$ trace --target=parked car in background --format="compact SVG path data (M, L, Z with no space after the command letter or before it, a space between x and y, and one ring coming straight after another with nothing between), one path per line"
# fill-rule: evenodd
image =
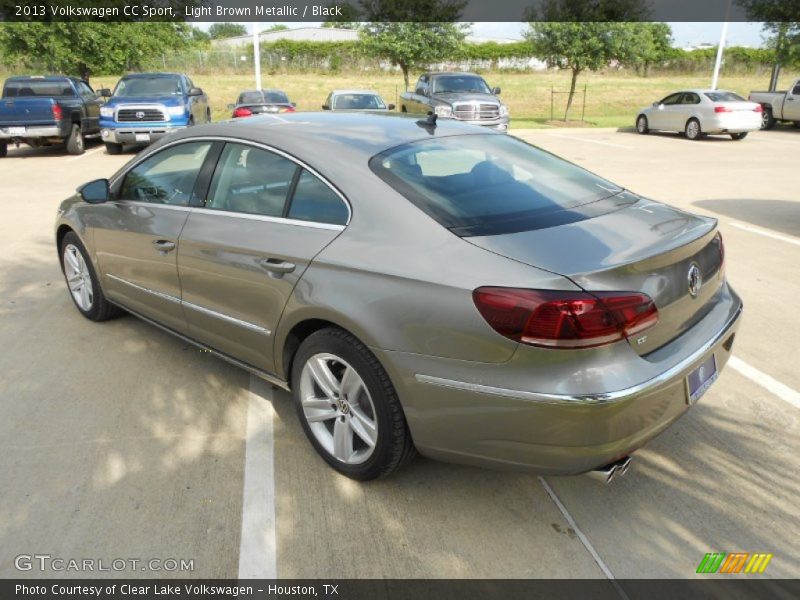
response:
M292 392L297 413L310 443L330 466L357 480L389 475L415 454L461 463L553 474L578 474L599 468L604 480L626 471L630 455L685 414L714 382L730 357L743 304L725 278L723 241L715 218L695 215L644 198L516 138L444 118L421 127L419 120L388 115L314 113L232 120L182 131L144 151L109 179L93 180L60 205L54 236L70 296L80 314L93 321L106 320L124 308ZM84 359L96 350L87 331Z
M241 92L235 104L227 105L232 112L232 117L235 118L247 117L265 113L270 114L295 112L296 106L295 102L290 102L285 92L275 89L264 89L260 90L248 90Z
M470 73L446 72L426 73L420 76L413 93L407 92L400 95L401 113L422 114L434 113L440 118L450 118L502 131L507 131L509 122L509 111L506 105L502 103L498 97L501 92L499 87L491 88L481 76Z
M754 91L749 94L750 101L759 103L762 107L762 129L771 129L779 121L792 121L795 127L800 127L800 78L793 83L789 91L769 92Z
M0 157L6 156L8 143L24 143L35 148L54 144L65 143L67 152L71 154L82 154L85 150L85 137L99 137L100 128L99 123L100 112L103 101L87 82L78 78L62 76L17 76L8 78L4 83L0 108Z
M728 134L734 140L744 139L748 133L761 129L762 109L758 103L750 102L735 93L722 90L692 89L673 93L638 112L636 120L636 129L641 134L647 134L650 130L683 132L689 140L697 140L708 134Z
M207 95L184 74L172 73L141 73L124 76L118 83L112 95L108 90L103 90L104 94L111 97L100 112L101 136L109 154L120 154L124 144L148 144L166 135L190 126L211 121L211 113Z
M382 112L391 111L395 110L395 104L387 104L377 92L370 90L343 89L345 90L334 90L330 92L325 102L322 106L322 110L339 111Z

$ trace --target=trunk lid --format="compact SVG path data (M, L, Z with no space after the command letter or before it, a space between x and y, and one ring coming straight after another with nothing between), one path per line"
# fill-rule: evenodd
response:
M584 220L551 227L508 234L468 237L464 239L482 248L521 262L565 276L587 291L628 291L645 293L653 299L659 311L659 322L628 341L637 353L644 355L661 347L691 327L711 309L716 292L722 284L722 265L721 242L717 235L717 221L711 218L696 216L662 204L642 199L621 209ZM690 293L690 270L694 265L700 270L701 284L695 296Z
M21 97L19 98L6 98L0 101L0 126L32 125L52 125L55 121L52 111L52 107L56 102L50 98L39 98Z

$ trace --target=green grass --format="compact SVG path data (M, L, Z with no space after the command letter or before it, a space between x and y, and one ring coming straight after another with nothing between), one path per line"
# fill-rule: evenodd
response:
M585 126L604 127L632 126L636 110L678 89L710 86L711 75L654 75L648 78L613 71L581 74L570 119L577 122L581 117L584 84L586 88ZM397 95L403 91L403 80L399 73L358 72L354 73L263 73L261 86L284 89L301 111L319 110L330 89L352 87L376 89L389 103L397 103ZM489 72L483 75L490 85L502 87L502 98L510 108L513 128L533 128L559 126L550 122L551 108L551 89L564 92L569 89L570 73L549 71L528 73ZM190 74L195 82L210 95L213 120L228 118L230 114L227 104L233 103L241 90L255 87L252 74ZM729 75L722 73L718 86L746 96L751 90L767 88L769 74ZM563 119L567 94L557 94L554 106L555 120ZM98 76L91 79L94 87L113 87L118 76ZM800 73L784 71L779 84L785 90Z

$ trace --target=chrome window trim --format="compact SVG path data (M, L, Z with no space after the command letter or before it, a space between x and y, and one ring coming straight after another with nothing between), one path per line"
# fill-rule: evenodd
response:
M650 390L659 386L678 376L707 355L716 346L721 343L741 315L742 307L740 306L736 313L717 334L690 355L672 367L650 379L639 384L624 389L606 393L575 395L544 393L502 388L469 382L465 382L416 373L414 378L421 383L465 391L506 397L521 400L552 404L579 404L596 405L614 403Z
M184 307L192 309L196 311L234 324L267 336L271 335L271 331L263 327L204 307L184 300L180 301Z
M335 231L344 231L345 225L339 225L279 217L215 209L202 208L198 207L190 207L193 213L203 214L216 215L249 220L254 220L286 225L306 227Z
M269 217L277 222L285 222L289 221L293 224L298 225L302 224L307 225L312 224L316 226L322 225L331 226L343 229L350 224L353 212L351 203L343 193L329 180L308 164L292 155L270 145L249 140L224 136L198 136L171 141L161 146L154 152L150 152L143 156L135 158L133 162L124 167L124 172L116 173L110 180L110 186L113 187L121 179L140 164L151 157L177 144L208 141L213 142L217 141L241 144L258 148L280 155L306 170L318 178L342 200L348 211L348 217L345 225L338 225L308 221L302 221L279 217ZM248 213L235 213L228 211L218 211L201 207L191 207L216 212L239 215ZM117 200L121 202L135 202L127 200ZM262 216L260 215L247 215L251 216ZM159 204L155 206L164 206Z
M127 285L136 289L166 300L214 317L218 318L267 336L271 335L271 331L263 327L201 306L181 299L177 297L142 286L112 274L107 274L106 277Z
M178 304L182 303L181 302L180 298L142 286L117 276L112 274L106 274L106 277L127 285L141 291L145 292L163 299Z

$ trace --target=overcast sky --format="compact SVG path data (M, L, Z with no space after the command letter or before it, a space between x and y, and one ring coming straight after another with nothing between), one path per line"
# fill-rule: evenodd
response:
M702 43L718 44L723 23L703 22L698 23L680 22L678 23L669 23L672 28L675 45L679 47L693 46ZM763 45L763 38L760 23L731 22L729 26L727 40L729 46L748 46L757 47ZM527 24L518 22L510 23L483 23L473 23L472 31L474 35L478 36L520 38ZM322 23L294 23L281 23L292 28L314 26L320 26ZM206 30L212 23L196 23ZM265 29L269 27L271 23L259 23L260 27ZM244 23L250 32L251 24Z

